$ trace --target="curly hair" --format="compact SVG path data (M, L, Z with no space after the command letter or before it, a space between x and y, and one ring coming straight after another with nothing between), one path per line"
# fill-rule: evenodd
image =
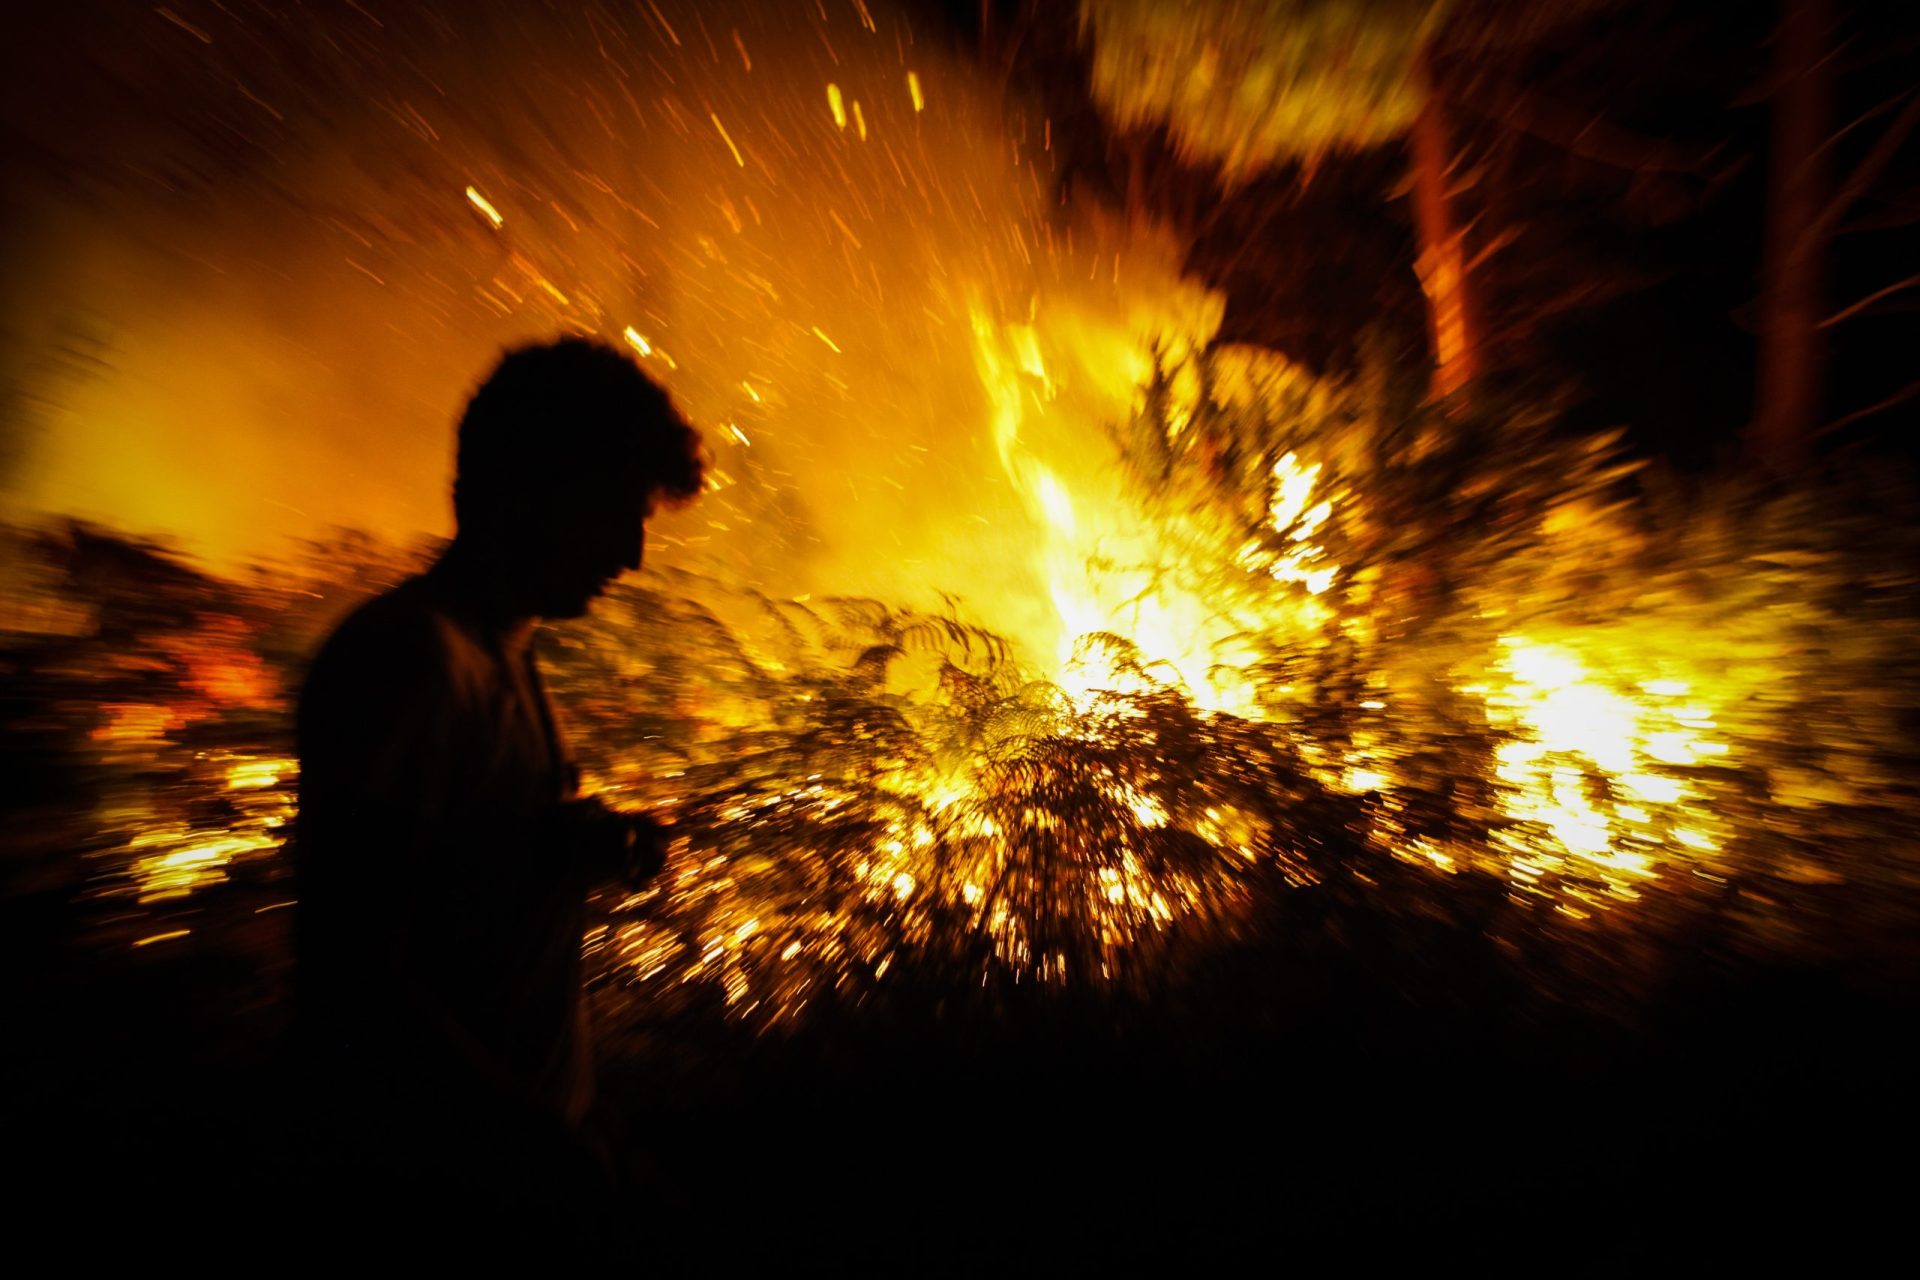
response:
M699 435L666 392L621 351L590 339L569 338L512 350L505 354L469 401L459 422L454 503L456 519L463 528L484 523L501 512L636 486L653 502L681 503L698 494L704 482L704 458Z

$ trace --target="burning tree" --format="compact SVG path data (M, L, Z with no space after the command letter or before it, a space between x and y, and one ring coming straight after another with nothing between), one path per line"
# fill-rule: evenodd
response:
M1218 3L1197 14L1190 8L1117 0L1088 0L1082 14L1093 37L1095 93L1123 127L1164 122L1184 151L1218 163L1223 181L1231 184L1269 166L1297 162L1306 176L1329 153L1367 148L1407 138L1419 246L1416 266L1427 301L1436 397L1453 397L1474 378L1480 362L1466 238L1449 201L1454 152L1444 103L1432 87L1425 53L1450 6L1430 0L1370 0L1366 3Z

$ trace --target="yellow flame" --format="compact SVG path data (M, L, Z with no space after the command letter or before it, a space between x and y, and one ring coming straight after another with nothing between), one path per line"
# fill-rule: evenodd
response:
M262 758L237 762L229 767L227 775L227 785L230 790L250 790L266 788L277 785L283 777L295 771L296 767L291 760L276 758Z
M1534 851L1551 861L1563 853L1624 876L1646 875L1654 865L1653 853L1664 838L1698 853L1719 848L1709 830L1713 816L1695 802L1688 782L1663 770L1724 753L1727 746L1705 736L1714 723L1697 703L1682 702L1694 693L1690 682L1667 678L1639 683L1637 695L1595 674L1571 644L1545 642L1521 634L1500 637L1499 682L1487 695L1490 723L1515 735L1496 750L1495 775L1505 788L1504 808L1510 817L1546 827L1559 848Z
M1132 499L1117 458L1088 449L1085 396L1117 408L1137 403L1155 366L1148 335L1133 327L1103 324L1072 311L1043 313L1031 321L996 324L977 302L971 310L977 368L987 395L991 433L1006 475L1026 503L1039 532L1035 559L1046 583L1053 625L1020 637L1033 658L1052 665L1055 682L1077 700L1101 690L1135 690L1144 679L1182 684L1203 708L1258 715L1253 686L1233 665L1249 655L1245 638L1264 622L1229 602L1209 599L1172 581L1169 543ZM1290 456L1275 477L1290 487L1275 502L1306 507L1319 468L1298 467ZM1289 561L1314 591L1325 589L1336 569L1319 561L1320 548L1296 542ZM1083 646L1082 638L1095 633L1121 636L1136 648L1144 677L1102 646ZM1308 523L1289 518L1287 526L1311 531L1331 514L1330 502L1309 509Z
M133 842L132 848L159 850L136 858L133 867L141 903L187 896L207 886L226 880L226 867L239 854L270 848L278 844L276 837L263 832L177 829L161 829L142 833Z

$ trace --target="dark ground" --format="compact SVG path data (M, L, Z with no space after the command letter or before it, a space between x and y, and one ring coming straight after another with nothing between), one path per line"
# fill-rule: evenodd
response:
M819 1010L797 1035L766 1037L708 1020L655 1026L603 1045L602 1093L625 1117L624 1157L645 1189L631 1191L609 1262L706 1270L759 1262L915 1272L953 1267L1087 1270L1154 1260L1278 1270L1324 1257L1363 1270L1392 1257L1548 1273L1804 1259L1827 1267L1867 1259L1911 1213L1911 1073L1904 1040L1912 1005L1881 976L1834 966L1680 963L1627 1023L1554 1002L1503 975L1484 939L1439 935L1303 949L1275 932L1153 1000L1009 989L986 999L904 975L859 1007ZM17 899L7 907L8 973L26 978L8 1053L21 1077L12 1088L17 1225L139 1257L309 1258L346 1246L367 1215L328 1187L314 1193L283 1036L284 911L206 922L222 945L106 949L71 936L75 913ZM441 1255L513 1247L484 1225L465 1238L436 1228L418 1243Z

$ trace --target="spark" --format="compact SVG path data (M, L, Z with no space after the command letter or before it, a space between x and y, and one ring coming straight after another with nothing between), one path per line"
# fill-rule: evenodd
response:
M167 8L162 7L155 10L157 14L192 35L203 43L211 45L213 41L209 33L182 18Z
M632 326L627 326L624 331L623 336L626 342L643 358L653 354L654 349L647 339L643 336Z
M914 111L917 115L924 110L924 99L920 80L916 72L909 70L906 77L908 88Z
M483 215L494 229L499 229L503 224L504 219L493 204L473 185L468 185L465 190L465 196L474 209Z
M235 80L235 86L241 94L270 114L278 121L284 121L284 115L268 103L250 91L244 83Z
M868 136L868 131L861 105L857 99L852 104L852 114L860 140L865 141Z
M860 240L836 210L829 209L830 216L833 221L847 237L856 249L863 248Z
M137 940L132 944L134 948L140 948L156 943L190 935L191 930L183 928L153 935Z
M813 326L812 333L824 344L837 354L841 354L841 349L819 326Z
M716 113L709 111L709 117L731 152L738 166L744 168L744 159Z
M682 43L674 29L663 14L654 0L648 0L648 7L666 33L671 42L677 47Z
M827 97L832 117L837 128L844 130L847 124L847 113L845 109L842 93L838 85L830 82L827 86Z

